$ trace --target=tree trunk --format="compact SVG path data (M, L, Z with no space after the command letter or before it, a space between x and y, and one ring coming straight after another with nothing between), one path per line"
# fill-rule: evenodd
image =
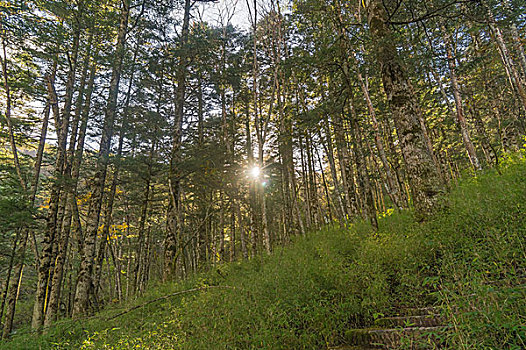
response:
M368 21L371 34L375 43L377 58L381 68L383 84L391 110L401 144L413 197L413 202L419 219L423 219L431 212L437 201L438 195L444 189L431 153L426 144L422 129L419 123L418 116L421 112L411 88L405 69L398 54L394 37L389 27L386 13L381 0L368 0Z
M32 329L38 329L42 326L44 319L52 274L54 254L53 249L56 235L60 225L58 216L61 187L59 180L62 176L66 158L66 147L69 118L69 111L65 109L61 118L58 105L58 101L54 85L54 77L47 76L47 86L49 97L49 102L53 111L57 133L57 158L55 163L54 176L54 183L52 184L46 228L46 230L42 244L42 254L39 264L38 280L32 322ZM72 68L68 78L66 100L72 98L75 73Z
M120 174L122 153L124 142L126 135L126 129L128 125L129 108L131 99L133 83L134 83L134 68L140 45L140 41L138 41L135 48L132 63L133 65L123 108L123 114L121 118L121 124L119 134L119 138L116 158L115 160L113 177L104 212L105 221L103 227L102 238L95 263L94 279L95 293L96 298L99 290L102 266L104 259L104 255L106 244L109 239L110 233L110 228L113 223L113 210L116 192Z
M369 114L372 122L375 144L381 161L387 182L387 187L388 193L394 205L399 208L401 207L400 194L400 190L396 181L392 173L390 165L386 155L383 141L380 132L379 125L374 108L366 82L360 71L358 60L353 52L352 56L355 62L357 75L364 97L366 101Z
M329 192L326 178L322 160L318 148L314 147L314 152L316 153L316 157L320 166L320 170L322 179L322 183L326 198L327 204L328 219L328 223L332 223L334 219L332 211L333 205Z
M346 211L348 218L357 213L356 194L354 186L354 178L348 146L345 136L343 121L339 113L335 113L334 118L333 125L335 136L335 141L339 166L344 190L344 195L346 206Z
M342 187L338 177L334 156L334 152L332 138L332 134L330 128L330 124L329 119L327 116L324 121L325 132L326 136L326 144L324 148L328 158L331 174L336 192L337 200L338 201L339 217L340 224L344 225L347 221L347 214L342 199ZM320 140L321 138L321 132L320 134Z
M181 37L181 48L182 46L177 74L177 86L175 100L175 107L174 130L172 138L172 146L168 184L169 188L169 203L167 213L167 230L165 242L164 266L163 279L166 280L175 276L176 269L177 248L181 235L181 193L180 185L181 177L179 166L181 158L182 126L183 122L186 87L186 81L188 60L186 50L189 32L190 12L192 5L191 0L185 0L183 23Z
M365 218L369 219L369 220L376 231L378 228L376 209L374 202L373 190L367 169L366 157L364 152L362 136L360 126L358 123L356 112L352 103L350 103L351 121L352 132L351 135L355 148L356 157L355 158L357 170L359 171L358 181L362 190L363 200L363 211L365 214Z
M510 54L500 28L497 26L494 15L486 1L483 1L483 5L486 9L488 16L488 23L498 47L500 55L513 90L517 92L523 108L526 112L526 88L519 75L513 59Z
M4 87L6 96L5 113L5 118L7 123L9 135L9 140L11 148L13 155L13 159L16 172L20 182L21 187L25 190L26 188L26 184L22 174L16 143L15 141L14 130L11 118L11 96L10 87L8 79L7 60L6 43L5 34L6 36L5 30L3 27L2 21L0 21L0 27L3 56L4 57L0 56L0 62L2 66L3 80Z
M442 30L445 44L452 88L455 101L456 111L456 116L461 133L465 148L466 148L470 161L475 170L477 171L482 169L469 133L468 127L466 122L462 100L460 89L457 78L455 59L453 56L453 50L451 38L446 28L442 25Z
M148 244L147 235L145 231L146 224L148 217L148 206L150 198L151 189L152 173L153 161L156 150L156 142L152 140L152 143L148 160L148 165L147 176L144 191L144 196L141 208L141 213L139 221L138 236L139 244L137 254L137 259L134 272L134 288L135 292L141 292L142 279L141 275L145 273L146 269L145 269L147 258L146 250L147 253L147 246Z
M125 52L125 45L130 9L130 0L123 0L122 4L116 49L111 78L109 92L101 138L96 171L94 178L86 226L86 232L84 236L84 250L80 268L78 281L73 310L73 317L77 318L87 313L89 305L90 292L93 292L93 271L97 234L107 172L108 160L114 128L115 117L117 110L117 99L123 60Z
M68 152L66 157L66 161L64 173L65 183L65 208L61 227L63 229L58 234L58 248L55 260L50 287L49 298L47 309L43 324L45 328L49 327L56 318L59 306L63 281L64 269L68 249L72 217L73 215L72 202L76 202L76 196L78 181L79 164L74 170L73 168L75 160L75 147L80 127L82 115L82 107L89 65L91 58L91 47L94 34L90 34L86 55L82 71L79 88L79 94L76 103L74 116L72 125Z

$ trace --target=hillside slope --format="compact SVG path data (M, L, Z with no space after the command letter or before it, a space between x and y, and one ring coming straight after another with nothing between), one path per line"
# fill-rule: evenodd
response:
M379 232L373 233L367 224L357 223L348 228L328 228L297 239L289 247L277 248L273 254L248 261L220 266L185 282L152 286L148 293L132 304L110 307L94 317L76 322L64 321L38 337L23 329L9 342L0 344L1 349L129 349L133 348L156 349L320 349L344 343L346 330L370 324L377 318L401 307L437 306L447 321L449 330L442 340L444 347L454 349L518 349L526 347L526 290L522 288L495 288L495 281L502 286L514 286L513 281L524 275L526 264L526 162L522 159L508 159L501 175L494 171L461 181L444 200L444 208L425 224L415 223L410 212L396 212L381 216Z

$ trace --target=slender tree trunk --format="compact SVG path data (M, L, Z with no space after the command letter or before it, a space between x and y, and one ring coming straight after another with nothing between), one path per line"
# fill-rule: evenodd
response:
M126 133L126 129L128 125L129 108L131 99L133 83L134 83L134 71L135 67L132 67L131 75L128 83L128 87L125 99L121 121L117 151L112 182L105 207L104 214L105 221L103 225L102 237L95 264L94 276L95 296L96 298L99 291L102 267L106 245L110 235L110 228L113 223L113 210L118 183L120 175L122 152ZM138 41L135 48L132 61L134 66L137 59L138 52L140 45L140 41Z
M10 86L8 77L9 75L7 65L6 38L6 33L3 27L2 21L0 21L0 27L3 56L4 57L0 56L0 64L2 65L3 81L6 96L5 107L5 118L7 123L9 135L9 140L12 152L14 165L20 184L23 189L26 189L26 184L22 174L17 148L15 140L14 130L11 118L11 97Z
M308 198L307 205L310 209L311 216L311 220L314 226L314 227L318 228L320 223L319 217L317 187L315 172L313 152L311 137L308 130L306 130L305 133L306 166L308 183L309 194Z
M491 9L487 3L483 0L483 5L486 9L488 16L488 23L491 31L497 44L502 61L504 65L513 90L517 92L523 108L526 112L526 87L523 83L520 77L514 62L510 54L506 43L500 29L496 23L495 18Z
M271 245L270 234L268 226L267 210L267 206L265 192L265 187L264 187L259 184L258 185L259 189L260 187L261 199L261 208L262 222L263 244L266 252L269 254L271 253Z
M394 133L395 129L391 125L392 118L385 118L383 125L384 132L383 134L387 136L387 142L388 148L390 152L390 157L392 161L393 169L395 175L397 180L398 186L400 189L400 195L403 207L407 207L409 204L409 198L406 194L405 188L404 177L402 173L402 160L400 159L401 153L400 147L400 142L395 143Z
M314 150L320 166L320 170L322 179L322 183L326 198L327 203L328 221L329 223L333 222L334 219L332 210L333 206L333 205L329 192L323 164L322 159L319 153L319 150L315 147L314 146Z
M49 97L49 102L53 111L58 137L57 158L55 163L54 176L54 181L51 191L47 221L46 230L42 244L42 254L39 264L38 280L33 314L32 325L32 329L39 329L43 324L46 311L47 300L49 292L53 269L53 248L57 231L60 225L58 216L61 187L60 179L63 173L66 157L66 147L69 118L69 110L65 109L61 118L53 77L47 76L47 85ZM74 78L75 73L72 68L68 78L66 98L66 102L72 97Z
M8 307L6 311L6 317L4 321L3 338L5 338L11 333L16 309L16 305L18 298L21 280L25 262L26 247L29 234L31 233L34 240L35 256L38 262L39 257L34 234L28 227L22 228L19 248L15 251L16 245L14 245L13 254L10 264L9 273L13 263L17 258L17 263L14 268L16 272L13 280L14 284L9 289L9 296L7 293L10 281L10 274L6 280L6 289L0 311L0 319L2 319L2 313L4 309L4 304L7 296ZM34 206L40 175L43 156L50 112L49 103L45 108L38 148L34 167L35 171L33 184L31 190L30 207Z
M474 121L475 125L478 135L483 151L488 166L493 167L495 163L496 159L496 155L490 142L484 124L480 115L476 107L474 101L471 106L471 114Z
M64 183L60 180L65 173L68 161L68 157L66 148L68 131L69 127L76 75L77 63L79 49L81 29L79 23L75 28L70 68L66 85L65 101L61 116L59 109L57 96L54 85L54 75L48 78L48 90L50 103L54 114L58 137L57 159L55 166L55 181L52 186L50 200L46 234L43 241L42 257L40 261L38 281L35 304L33 314L32 327L36 329L40 328L44 323L49 303L50 292L56 279L54 281L54 268L57 261L54 257L58 254L57 249L57 241L64 242L61 238L62 221L64 214L64 207L67 197L67 193L64 195L63 191ZM79 11L82 11L82 1L79 4ZM59 265L63 261L58 261ZM59 284L61 284L61 275ZM55 304L53 300L53 307ZM64 256L60 255L59 258Z
M344 191L344 196L346 204L346 208L347 216L350 217L358 212L357 210L356 199L354 184L354 177L351 165L351 161L347 142L345 136L343 121L339 113L335 113L333 125L335 135L335 139L337 154Z
M13 244L5 285L0 312L0 321L2 318L5 304L7 300L6 318L4 322L3 334L3 338L7 337L11 331L21 278L21 274L23 270L25 253L29 228L23 227L17 230ZM13 157L14 166L22 189L27 191L27 185L22 173L15 138L14 130L11 118L11 97L10 86L8 76L6 42L6 32L3 27L3 23L0 24L1 37L3 56L0 56L0 64L2 65L3 81L6 97L5 117L8 128L9 140ZM35 175L36 179L33 188L36 191L40 167L37 155L37 162L35 168ZM34 203L35 194L31 193L31 208ZM47 124L45 119L42 130L47 130ZM14 278L10 278L14 267L15 273ZM49 112L45 115L49 116Z
M147 259L145 258L146 254L148 241L147 240L147 235L145 231L146 224L148 217L148 207L150 199L153 163L156 150L156 142L152 140L152 144L148 160L148 165L147 176L144 191L144 196L141 208L141 213L139 221L138 234L138 239L139 243L134 274L134 288L135 292L141 292L141 277L145 272L145 263Z
M526 79L526 54L524 48L524 44L520 35L516 24L512 17L512 4L510 0L502 0L503 7L510 23L509 29L512 37L517 56L518 56L520 65L522 69L522 73L524 78Z
M64 269L68 248L73 211L71 202L76 201L76 194L78 181L79 163L74 170L75 156L75 149L77 138L81 127L82 107L88 72L89 64L91 60L91 48L93 37L92 32L89 39L88 46L80 80L79 93L76 103L74 116L72 125L68 152L66 157L66 161L64 173L66 193L65 194L65 208L62 223L62 229L58 239L58 249L56 254L49 295L49 299L44 322L44 327L49 327L56 318L59 306L63 281Z
M182 47L177 75L177 86L175 100L175 107L174 130L172 138L172 149L170 163L169 184L169 202L167 214L167 230L165 242L164 266L163 279L166 280L175 276L176 270L177 247L181 237L181 193L180 185L181 177L179 168L181 156L182 129L186 89L186 80L188 60L186 50L189 32L190 12L192 5L191 0L185 0L183 23L181 37L181 47Z
M358 61L354 53L352 55L355 62L357 75L364 97L366 101L368 110L372 123L375 143L383 168L387 182L387 187L388 193L395 206L399 208L401 207L399 195L400 195L400 190L396 181L392 173L390 165L386 155L384 144L380 132L379 125L369 92L368 85L366 82L359 69Z
M255 255L257 251L256 225L255 208L255 186L253 181L249 181L249 192L248 196L249 208L249 216L250 224L249 222L250 241L250 246L252 255ZM246 141L246 146L245 144L247 158L249 166L254 166L254 155L253 155L251 127L250 120L249 103L247 100L245 105L246 113L245 125Z
M10 286L12 282L12 273L13 273L16 256L17 249L19 246L19 242L21 234L21 229L18 229L14 238L7 270L7 274L5 278L5 284L3 293L2 298L2 302L0 308L0 319L2 319L4 313L6 302L8 303L8 309L6 313L6 318L4 326L4 331L6 327L12 327L7 325L9 322L9 303L8 298L11 296L7 294L12 288L12 286L10 290ZM7 338L7 335L2 337Z
M262 112L259 107L258 80L258 70L257 47L257 36L254 34L253 43L253 64L252 69L253 81L254 117L254 124L256 132L258 148L258 165L262 170L264 167L264 152L266 133L269 119L263 120ZM271 253L271 247L270 234L268 228L267 208L266 206L265 189L258 184L256 184L256 194L259 194L259 199L261 218L261 231L264 250L269 254ZM268 115L268 119L271 116L273 107L276 86L275 85L276 76L274 74L274 84L272 87L271 100ZM253 30L256 34L257 26L257 5L255 0L254 3L254 15Z
M236 211L238 219L239 225L240 238L241 248L243 259L247 260L249 256L248 252L246 232L245 225L243 225L243 216L242 216L239 203L236 203Z
M220 218L217 231L218 231L217 237L219 241L217 245L216 255L218 256L218 263L224 262L225 256L225 212L226 202L223 191L219 191L218 195L219 197L218 201L219 207L219 214Z
M108 160L114 128L115 117L117 110L117 99L125 49L125 45L130 9L130 0L123 0L122 4L116 49L113 64L112 74L101 139L96 172L94 177L86 228L86 233L84 236L84 252L80 268L78 282L73 310L73 317L77 318L88 312L90 293L94 291L93 280L93 271L98 227L102 204L105 183L107 172Z
M457 80L455 59L453 56L453 50L451 37L444 26L442 26L442 30L445 44L449 69L452 88L455 101L456 111L456 116L464 144L468 154L468 156L472 165L476 171L482 169L469 133L468 127L466 122L460 88Z
M352 129L351 137L355 146L355 152L356 156L355 158L357 170L359 171L358 181L362 190L363 200L363 211L365 214L365 218L369 219L374 229L378 230L378 225L376 212L376 208L374 204L374 197L373 190L367 169L367 164L364 149L360 125L358 124L356 112L351 101L350 105L351 119L351 125Z
M312 228L313 220L310 203L311 201L310 196L311 198L310 183L308 177L306 160L304 143L303 139L303 135L300 134L299 139L300 158L301 166L302 181L304 189L304 203L306 215L306 224L307 228Z
M340 181L339 181L335 162L333 145L329 119L327 116L324 121L325 132L326 136L326 143L325 150L328 158L331 174L336 192L337 200L338 201L339 217L340 224L344 225L347 221L346 214L346 210L343 203L342 198L342 189ZM321 132L320 134L320 140L321 138Z

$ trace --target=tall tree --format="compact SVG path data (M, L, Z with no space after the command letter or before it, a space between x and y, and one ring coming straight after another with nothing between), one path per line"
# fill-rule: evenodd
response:
M131 0L121 0L120 21L117 37L117 40L108 97L105 112L104 122L97 160L96 171L94 176L85 236L84 235L83 254L79 274L73 309L73 317L79 317L89 311L89 297L94 293L93 276L94 261L97 235L107 172L108 161L114 129L115 118L117 111L117 100L124 56L126 49L126 37L128 29L128 23L130 16L130 6Z
M371 35L375 43L376 56L381 69L383 85L391 108L398 135L402 148L402 152L406 166L413 196L413 202L422 219L432 210L435 205L439 195L443 190L441 180L429 149L426 145L425 138L418 117L421 112L407 76L406 71L397 51L396 40L389 26L387 13L381 1L371 0L367 4L367 16Z

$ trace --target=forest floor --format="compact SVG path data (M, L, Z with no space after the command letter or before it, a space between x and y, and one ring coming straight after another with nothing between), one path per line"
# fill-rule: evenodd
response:
M368 224L358 221L347 228L329 227L296 239L286 247L276 247L272 256L259 256L247 261L220 265L183 282L152 285L146 294L129 303L110 306L91 318L77 321L63 320L40 336L30 333L28 328L20 328L9 342L0 343L2 349L321 349L333 348L352 343L354 330L366 328L404 309L427 310L430 306L445 327L437 331L429 345L452 349L526 349L526 289L517 286L526 269L526 160L511 157L503 161L500 171L490 170L475 177L467 176L456 185L444 199L442 209L424 223L416 223L410 211L390 212L380 216L378 232L373 232ZM396 344L402 348L415 348L413 343L402 340Z

